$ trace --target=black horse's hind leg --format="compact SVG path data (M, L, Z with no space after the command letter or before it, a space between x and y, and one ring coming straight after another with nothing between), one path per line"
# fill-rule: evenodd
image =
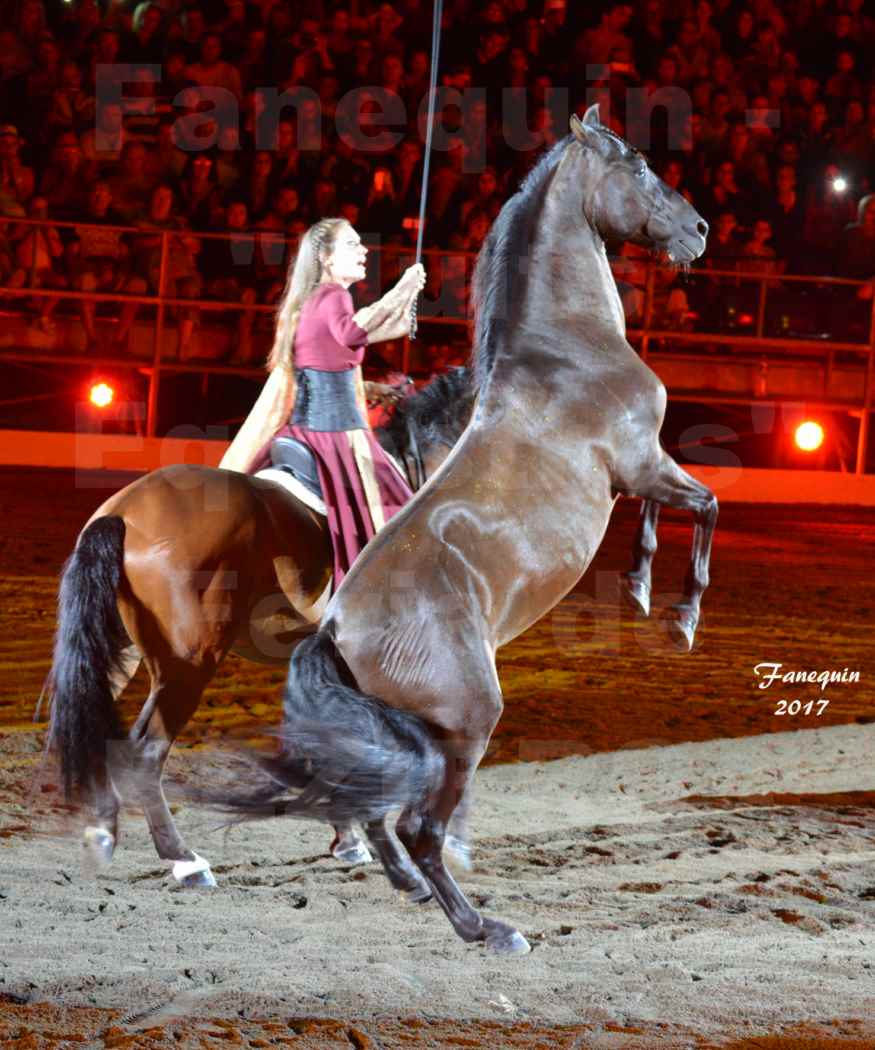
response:
M480 677L480 688L473 693L475 700L459 698L457 706L447 697L436 698L435 709L442 705L457 712L458 720L440 743L445 756L445 771L442 784L436 793L419 806L405 809L397 825L399 839L430 885L435 897L459 936L467 942L484 941L492 950L503 953L529 951L528 941L513 928L494 919L483 917L472 906L446 867L443 854L447 828L457 807L470 788L472 779L503 708L503 703L494 665L483 667L480 656L461 643L459 647L460 666L448 679L464 682L467 690Z
M441 906L458 935L467 942L484 941L489 948L500 953L517 953L529 950L529 944L519 932L507 924L483 916L474 909L446 867L442 854L447 824L458 798L458 787L448 779L434 805L423 811L408 810L403 813L397 826L398 836L430 884L436 900Z
M365 825L365 830L369 841L380 859L390 883L393 887L406 895L408 900L414 903L423 903L431 899L432 893L427 883L416 867L390 836L383 819Z
M86 870L94 871L107 865L111 860L118 838L118 822L120 799L112 778L112 755L108 755L105 771L93 780L93 823L86 826L83 836L83 859ZM131 644L119 654L117 671L111 676L110 685L113 697L116 701L134 676L141 661L141 654L135 645Z
M431 891L414 865L389 834L383 821L367 824L364 830L393 887L405 893L412 902L420 903L431 899ZM470 791L466 791L451 818L445 840L444 850L456 864L467 871L471 869L471 850L468 840L467 819L470 808ZM356 833L352 825L336 825L331 851L335 858L349 864L369 864L373 859L365 844Z
M625 593L635 607L648 617L650 612L652 562L657 549L657 527L659 512L659 503L650 499L645 499L642 503L639 524L633 547L633 568L624 575Z
M687 651L692 648L699 619L701 598L709 582L709 568L711 545L718 514L718 501L711 491L680 468L670 457L663 453L651 475L641 477L630 494L680 509L693 511L695 523L691 561L685 580L683 600L673 607L676 615L671 624L672 636L679 647Z
M470 785L463 794L449 822L445 838L444 851L456 865L467 871L471 870L472 864L472 853L469 840L468 819L471 804L472 786Z

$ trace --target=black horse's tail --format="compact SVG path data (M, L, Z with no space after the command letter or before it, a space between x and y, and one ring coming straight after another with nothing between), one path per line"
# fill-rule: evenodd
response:
M47 747L58 755L63 787L67 800L90 792L92 784L105 776L109 741L123 736L110 682L128 638L117 609L117 592L122 570L125 527L122 517L109 516L97 519L83 531L62 572L58 599L58 619L49 689L52 702Z
M209 800L244 817L266 817L283 814L320 819L336 824L354 821L364 823L382 818L392 809L419 803L440 786L444 772L444 758L422 719L360 692L326 627L302 642L292 657L284 700L283 748L280 756L260 761L261 772L268 775L265 783L249 795L211 795Z

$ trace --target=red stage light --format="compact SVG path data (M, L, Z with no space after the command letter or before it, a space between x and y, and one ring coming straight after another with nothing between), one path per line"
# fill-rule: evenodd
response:
M753 314L746 313L741 313L738 317L738 323L741 325L749 325L753 324L754 320Z
M824 430L820 424L811 420L806 420L797 426L794 437L796 445L800 450L807 452L813 452L820 448L824 439Z
M104 382L100 382L92 385L89 394L89 398L92 404L99 408L104 408L111 404L114 398L114 389L108 384Z

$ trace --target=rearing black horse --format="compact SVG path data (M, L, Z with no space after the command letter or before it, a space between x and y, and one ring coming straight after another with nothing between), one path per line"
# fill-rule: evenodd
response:
M663 385L626 341L624 317L604 243L630 241L664 251L674 262L690 262L704 251L707 225L690 204L653 174L641 154L600 124L596 106L581 121L572 117L572 133L545 155L497 218L480 254L473 280L476 321L475 361L480 390L472 422L441 468L365 549L329 605L318 633L302 642L292 659L285 697L285 750L270 766L271 781L247 798L225 798L226 803L258 816L276 812L363 823L394 887L424 897L432 893L461 937L504 952L529 948L519 932L474 910L443 864L442 849L448 824L479 763L503 708L494 654L552 608L581 579L603 537L618 493L693 511L695 523L692 559L675 622L679 638L693 643L718 507L714 495L677 466L658 443L667 398ZM387 835L383 820L393 807L403 808L396 830L406 854ZM649 557L646 552L633 572L633 584L649 587ZM280 803L277 779L300 791Z

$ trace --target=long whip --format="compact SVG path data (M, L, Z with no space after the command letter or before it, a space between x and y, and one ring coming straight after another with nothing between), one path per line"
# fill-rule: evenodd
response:
M436 100L443 0L434 0L428 112L427 113L427 123L419 215L418 221L415 263L421 263L425 220ZM411 310L410 338L415 338L417 333L417 299L414 299Z

